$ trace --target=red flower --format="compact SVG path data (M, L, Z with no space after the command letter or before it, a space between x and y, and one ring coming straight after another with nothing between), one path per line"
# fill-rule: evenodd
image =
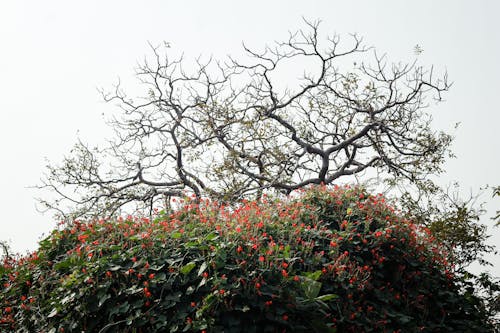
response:
M348 223L347 220L345 220L341 223L340 228L340 229L344 229L346 228Z
M261 262L264 262L265 261L265 257L264 256L260 256L258 260Z

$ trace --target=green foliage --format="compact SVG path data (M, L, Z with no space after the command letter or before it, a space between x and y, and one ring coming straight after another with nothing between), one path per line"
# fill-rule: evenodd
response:
M483 301L464 287L461 278L453 274L446 254L427 229L418 227L396 213L380 195L369 195L359 188L320 188L305 191L286 201L264 199L260 202L245 202L233 207L203 200L198 203L187 200L173 213L158 212L153 220L130 217L113 221L76 222L56 230L41 242L37 252L20 259L6 259L0 271L0 331L5 332L351 332L493 332Z
M493 217L493 219L498 227L499 225L500 227L500 210L497 210L496 213L495 217ZM493 188L493 197L500 197L500 186L498 186Z
M486 254L496 252L495 247L487 244L488 236L486 225L480 222L480 218L485 212L481 204L476 203L477 197L472 195L467 199L462 199L459 193L459 185L455 184L447 189L441 189L431 182L419 183L419 194L416 199L408 192L402 195L399 201L405 216L419 225L426 226L431 230L433 235L446 249L450 253L451 259L455 265L455 271L466 267L475 262L485 265L490 264L483 258Z

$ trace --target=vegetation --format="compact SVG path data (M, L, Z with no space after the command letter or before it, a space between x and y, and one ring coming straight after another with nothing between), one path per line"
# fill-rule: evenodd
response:
M377 184L376 191L381 191L396 199L397 206L405 212L406 217L431 230L453 255L458 270L477 260L485 264L484 255L495 250L487 244L486 227L479 222L482 211L471 199L463 200L433 183L432 179L441 173L444 161L453 154L449 151L452 135L434 130L431 125L431 102L438 102L449 87L446 74L438 75L435 70L421 67L416 62L391 64L386 57L365 46L361 38L355 36L343 42L338 36L322 38L318 22L305 22L305 29L292 33L285 39L259 51L244 47L246 57L222 61L197 59L193 62L173 56L170 49L153 48L153 56L136 70L143 96L131 99L119 85L110 93L103 92L104 100L118 104L122 111L109 117L109 124L115 132L108 145L96 148L79 141L61 164L50 164L39 187L45 191L40 201L47 209L57 212L57 218L70 223L76 219L97 219L138 211L142 214L168 208L172 197L184 196L185 191L226 203L235 203L242 199L258 199L265 193L284 195L308 185L335 184L358 181ZM297 77L287 77L285 72L293 72Z
M462 278L454 274L446 252L432 236L430 231L407 220L386 204L383 196L369 194L361 188L329 188L322 186L299 193L284 201L263 198L260 202L248 200L232 207L208 200L186 200L173 212L156 212L154 219L130 217L116 220L100 220L63 225L40 243L39 250L27 257L17 259L7 258L0 270L0 331L5 332L344 332L494 332L485 303L464 286Z
M450 152L451 135L432 130L429 101L438 101L449 87L446 74L440 76L416 64L389 64L386 58L374 52L371 62L365 59L368 49L356 35L346 44L336 36L320 39L318 22L306 22L306 29L290 34L288 39L258 52L245 46L247 58L188 62L182 58L173 58L154 47L154 57L137 70L145 95L131 100L118 85L112 93L103 93L105 100L118 102L123 112L109 121L116 134L106 147L91 147L80 141L60 165L50 164L39 188L55 192L54 200L40 199L47 209L56 211L62 225L40 243L38 251L26 257L15 256L0 242L4 254L0 274L0 331L13 332L293 332L495 332L493 317L500 309L499 283L486 274L472 275L465 268L475 260L487 265L482 256L495 250L486 244L486 227L478 222L483 209L432 183L432 176L439 175ZM360 187L342 188L332 185L355 178L374 182L391 196L392 209L381 195L372 196ZM303 77L281 84L284 71L303 67Z

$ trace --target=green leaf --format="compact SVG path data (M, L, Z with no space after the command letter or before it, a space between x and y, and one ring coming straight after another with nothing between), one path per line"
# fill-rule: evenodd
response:
M207 264L206 262L203 262L198 271L198 274L196 275L201 276L206 269L208 265Z
M161 272L157 274L156 275L154 279L154 281L159 282L164 282L166 278L166 274L163 272Z
M208 241L217 240L215 239L219 238L219 235L217 233L213 232L209 234L204 238Z
M315 298L317 300L325 302L333 299L337 299L339 296L335 294L324 294L326 295L322 295Z
M187 295L191 295L195 290L196 289L191 286L189 286L186 290L185 294Z
M127 313L128 309L129 311L130 304L128 302L124 302L126 303L121 304L118 309L118 313Z
M313 280L316 281L321 277L322 273L322 271L318 270L314 272L305 272L304 275L308 278Z
M188 274L196 267L196 263L194 262L190 262L182 267L181 267L180 271L183 275L187 275Z
M322 284L323 283L318 282L308 278L303 278L301 282L301 287L305 295L309 300L313 300L317 297L318 297Z
M125 292L129 295L136 294L142 291L142 288L138 286L133 286L131 287L126 289Z
M122 266L118 265L113 265L109 267L108 270L111 271L117 271L123 268Z
M54 308L47 317L50 318L55 317L53 316L57 315L58 311L56 308Z
M283 254L284 258L289 259L290 257L290 245L286 245L284 249Z
M77 295L74 293L71 294L66 296L61 300L61 304L64 305L69 302L73 301L75 296Z
M157 265L159 266L154 265L150 266L150 270L157 271L161 270L165 265L164 264L162 265Z
M101 307L106 301L107 300L112 297L110 296L112 295L110 295L106 293L106 294L101 295L98 299L98 306Z

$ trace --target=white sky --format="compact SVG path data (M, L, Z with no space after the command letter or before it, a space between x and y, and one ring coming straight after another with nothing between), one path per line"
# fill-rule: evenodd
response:
M36 192L28 187L37 184L45 168L45 158L58 163L80 136L85 141L98 142L107 136L101 113L113 111L113 106L103 103L96 87L110 88L119 76L125 85L135 86L132 75L137 62L150 53L148 41L156 45L168 40L175 51L184 52L186 56L213 55L220 58L227 54L240 55L242 42L258 48L286 37L289 30L303 28L302 17L322 20L322 31L329 34L337 33L346 38L348 33L357 33L364 37L366 44L374 46L394 61L410 61L414 56L413 49L418 43L425 51L419 58L422 64L434 64L436 69L448 71L453 87L445 96L446 102L432 108L437 129L452 130L455 123L462 122L455 134L454 148L457 158L447 163L447 173L440 178L443 184L458 180L464 189L476 191L487 184L499 185L500 148L497 142L500 122L498 103L500 68L500 1L485 1L432 0L410 1L332 1L269 1L174 1L88 0L84 1L52 0L1 0L0 5L0 190L0 239L9 241L14 251L34 250L41 235L49 232L54 225L50 214L40 214L35 207ZM500 199L492 200L489 189L481 199L487 201L488 214L482 221L488 224L492 243L500 243L500 228L493 229L489 219L500 207ZM491 256L495 266L491 271L500 277L500 256Z

